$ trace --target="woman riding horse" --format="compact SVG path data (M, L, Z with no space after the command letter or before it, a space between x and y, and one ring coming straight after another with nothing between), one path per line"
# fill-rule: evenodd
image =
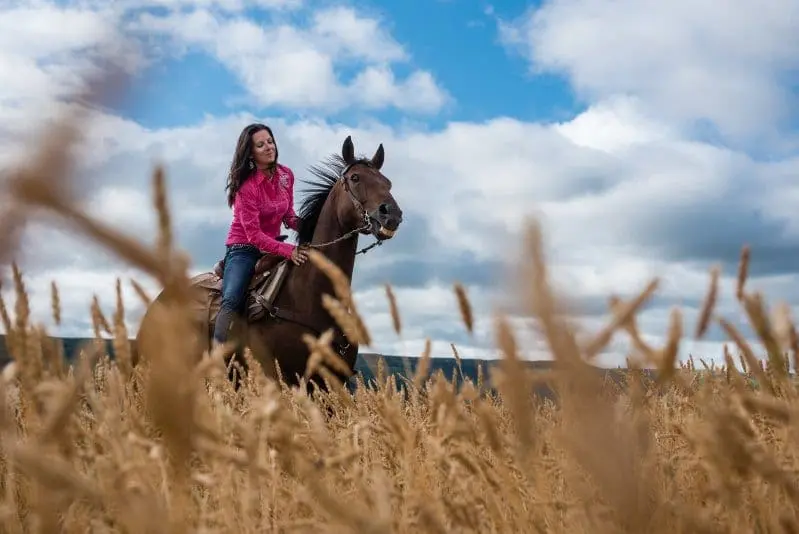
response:
M226 241L226 253L223 261L221 306L215 323L213 337L215 343L225 343L234 313L243 316L248 286L259 261L266 257L278 261L282 258L288 258L296 265L301 265L308 259L308 253L306 248L284 242L279 239L281 222L294 231L298 230L298 219L293 206L294 194L294 173L289 167L278 163L278 151L271 128L256 122L245 127L239 137L230 169L226 186L228 205L234 211Z

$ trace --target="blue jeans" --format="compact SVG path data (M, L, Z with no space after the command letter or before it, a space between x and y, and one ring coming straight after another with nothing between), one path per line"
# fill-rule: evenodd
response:
M227 247L224 264L222 287L222 297L220 309L215 322L213 337L217 342L222 343L226 341L229 328L234 315L243 317L245 310L247 291L257 262L262 255L256 247L249 245L232 245Z

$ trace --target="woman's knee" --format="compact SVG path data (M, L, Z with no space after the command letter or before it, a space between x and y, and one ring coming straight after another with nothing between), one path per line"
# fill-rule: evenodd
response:
M247 276L247 271L242 273L235 273L223 288L222 295L222 305L227 307L238 308L245 298L249 285L249 276Z
M221 308L227 311L235 311L239 310L242 306L246 296L246 290L238 292L230 291L225 292L222 296L221 303Z

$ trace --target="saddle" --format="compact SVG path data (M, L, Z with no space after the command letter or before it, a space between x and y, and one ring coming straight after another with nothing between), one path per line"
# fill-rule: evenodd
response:
M245 318L248 323L259 321L272 311L272 306L282 286L291 264L290 260L271 254L264 254L258 261L247 290ZM209 335L213 330L217 315L221 306L222 288L222 277L224 270L224 258L216 263L210 272L200 273L191 279L190 284L194 288L193 315L198 322L208 329ZM288 237L282 234L278 239L282 241Z

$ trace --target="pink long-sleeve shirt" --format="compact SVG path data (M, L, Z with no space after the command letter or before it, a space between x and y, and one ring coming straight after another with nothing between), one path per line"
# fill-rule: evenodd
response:
M257 169L253 173L244 183L235 196L233 208L233 217L225 244L252 244L263 252L290 258L296 245L278 241L276 238L280 233L282 223L292 230L298 230L298 220L293 205L294 174L289 167L278 164L274 177L269 181L263 172Z

